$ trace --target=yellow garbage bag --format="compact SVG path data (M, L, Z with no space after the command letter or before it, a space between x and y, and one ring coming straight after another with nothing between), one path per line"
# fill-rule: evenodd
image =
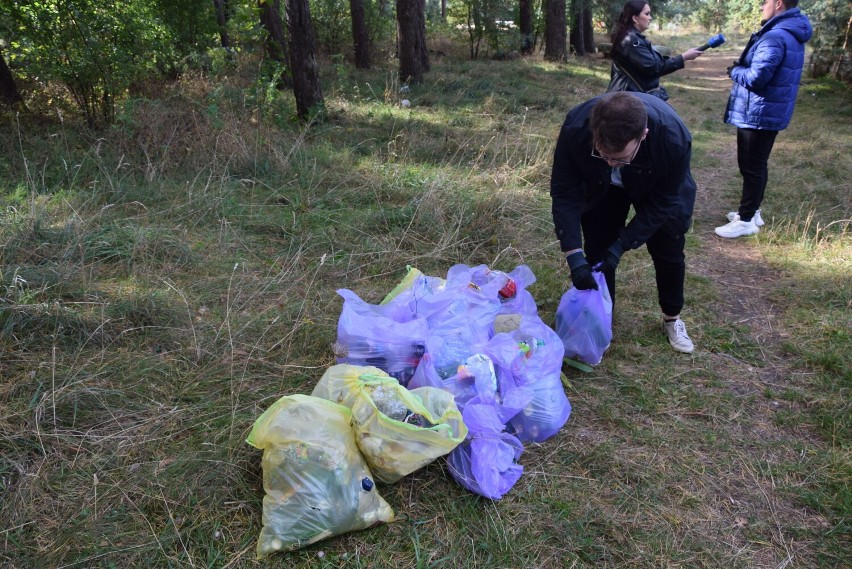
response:
M382 370L376 367L339 364L329 368L313 390L312 395L338 403L351 409L356 442L377 480L386 483L392 483L451 451L466 438L467 430L452 394L447 391L432 387L424 387L408 390Z
M295 550L328 537L366 528L380 522L390 522L394 516L392 509L378 493L371 474L357 447L351 427L352 416L348 408L324 399L302 395L292 395L281 398L258 418L246 442L263 451L262 465L264 490L262 528L257 545L257 556L262 557L274 552Z

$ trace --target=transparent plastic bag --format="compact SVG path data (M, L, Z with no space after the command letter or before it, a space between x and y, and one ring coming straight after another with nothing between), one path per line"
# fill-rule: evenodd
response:
M514 388L525 388L531 391L532 395L519 413L509 420L510 429L522 442L542 442L557 433L567 421L572 410L561 380L561 371L564 349L561 338L537 317L527 316L521 328L513 332L496 335L486 347L486 351L491 357L502 374L501 389L505 393Z
M313 390L312 395L333 401L351 409L356 442L376 479L386 483L392 483L451 451L464 440L467 430L452 394L441 389L426 387L409 390L378 368L346 365L336 365L328 369Z
M350 425L351 413L348 408L324 399L302 395L281 397L257 419L247 439L249 444L263 451L262 465L264 490L262 528L257 545L257 556L262 557L277 551L291 551L332 536L366 528L380 522L390 522L394 516L392 509L378 493L369 470L359 451Z
M405 321L422 316L419 309L419 302L424 299L432 298L443 291L446 281L438 277L427 276L415 268L408 266L406 275L400 283L384 298L380 304L383 308L385 314L399 321Z
M441 344L433 343L437 348L432 351L433 363L438 374L444 379L456 374L458 369L468 358L481 351L481 347L485 345L493 334L493 323L500 310L500 302L496 299L490 299L474 288L465 286L446 290L441 303L436 305L426 317L432 337L442 339Z
M471 276L471 282L477 285L490 296L496 296L501 302L500 316L506 317L515 315L519 318L529 315L537 315L537 307L532 295L525 289L536 282L536 277L530 268L525 265L519 265L508 274L500 271L490 269L485 264L473 268Z
M524 449L519 439L504 431L504 426L494 403L478 403L472 402L464 408L463 416L470 429L468 439L451 452L448 458L448 464L451 475L461 486L472 492L494 500L499 499L512 488L523 473L523 467L518 461Z
M338 364L347 364L377 367L395 378L404 386L408 383L425 351L425 343L429 333L427 321L421 318L398 321L393 316L393 305L372 305L362 300L353 291L346 289L339 289L338 294L345 299L338 323L337 340L334 347Z
M565 357L574 358L591 365L599 364L612 339L612 302L603 273L594 271L593 276L598 285L598 290L578 290L573 286L563 294L556 312L555 322L557 334L561 337L565 350Z

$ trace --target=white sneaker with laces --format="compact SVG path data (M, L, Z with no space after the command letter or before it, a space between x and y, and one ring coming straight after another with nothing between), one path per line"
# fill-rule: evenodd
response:
M663 321L663 328L670 344L676 351L683 353L692 353L694 349L694 345L687 333L684 322L679 318L673 321Z
M766 225L762 218L760 210L757 210L754 215L752 221L754 221L756 226L759 227ZM728 212L726 216L729 222L739 219L739 215L737 211L731 211L733 212Z
M715 229L715 233L719 236L725 238L735 238L757 234L759 231L754 219L747 222L740 220L738 215L734 220L723 226L717 227Z

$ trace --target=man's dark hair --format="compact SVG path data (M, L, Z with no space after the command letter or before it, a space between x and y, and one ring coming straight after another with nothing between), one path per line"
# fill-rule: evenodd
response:
M595 146L606 150L619 151L625 148L630 141L640 138L644 133L647 123L647 111L643 102L637 97L628 92L615 92L602 96L592 110L590 118L590 126Z
M784 5L786 10L792 9L797 7L799 2L799 0L781 0Z

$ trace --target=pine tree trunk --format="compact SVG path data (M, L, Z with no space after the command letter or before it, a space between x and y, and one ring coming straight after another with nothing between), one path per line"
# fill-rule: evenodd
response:
M270 59L282 65L284 69L278 79L278 89L288 88L292 86L290 56L286 34L281 15L280 0L258 0L261 26L268 32L264 42L264 50Z
M23 99L18 91L15 81L10 69L5 61L2 51L0 49L0 100L14 108L21 106Z
M430 68L425 39L425 0L396 0L399 41L400 81L414 84L422 82L424 73Z
M572 23L570 33L570 44L573 49L575 54L581 56L585 54L585 46L584 29L582 23L582 12L575 12L572 16Z
M311 118L312 113L318 112L324 103L319 80L318 67L315 49L315 41L310 14L308 0L287 0L287 7L289 38L289 45L292 65L293 85L297 108L297 115L303 120Z
M227 4L227 0L213 0L217 22L219 29L221 44L223 48L228 49L230 48L230 43L228 29L229 10Z
M526 55L534 52L535 46L535 42L532 19L532 0L519 0L519 19L520 41L520 49L521 53Z
M585 54L592 54L596 52L596 47L594 37L593 21L591 8L588 6L583 9L582 25L584 30L585 50Z
M369 39L365 17L363 0L350 0L350 5L352 25L352 31L354 43L354 56L356 68L363 69L370 69L370 64Z
M545 21L545 47L544 58L549 61L564 61L567 55L567 40L566 7L565 0L546 0Z

